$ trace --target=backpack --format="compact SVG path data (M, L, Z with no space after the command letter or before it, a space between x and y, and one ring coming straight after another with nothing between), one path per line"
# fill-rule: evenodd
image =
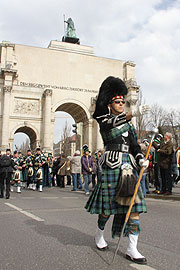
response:
M7 167L11 166L11 158L9 156L3 155L0 159L0 167Z

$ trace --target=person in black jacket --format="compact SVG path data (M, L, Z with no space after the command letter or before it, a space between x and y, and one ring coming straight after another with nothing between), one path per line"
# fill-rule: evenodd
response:
M60 187L60 178L57 174L58 171L60 167L61 155L62 154L59 154L56 160L56 161L53 162L53 166L52 170L53 174L53 179L56 175L56 182L58 187Z
M6 199L9 199L10 195L10 182L12 177L13 169L15 169L14 166L14 162L12 158L10 149L7 149L5 154L0 157L0 198L3 198L4 196L4 182L6 182Z

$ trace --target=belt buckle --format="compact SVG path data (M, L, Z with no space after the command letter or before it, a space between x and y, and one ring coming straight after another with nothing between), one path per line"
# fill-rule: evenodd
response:
M129 150L129 146L124 144L122 144L122 152L128 152Z

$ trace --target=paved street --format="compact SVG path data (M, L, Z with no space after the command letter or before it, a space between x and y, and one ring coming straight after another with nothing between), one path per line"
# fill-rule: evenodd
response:
M174 200L164 200L151 198L147 198L148 214L141 215L141 232L139 244L139 249L147 258L148 262L148 266L142 266L134 264L124 258L124 254L127 246L127 239L122 237L121 242L120 249L113 265L109 266L116 246L117 240L112 240L110 232L111 224L111 219L107 224L105 233L105 237L109 244L110 249L106 252L100 252L95 248L94 239L94 233L96 226L97 216L86 213L84 206L87 199L83 192L71 192L70 186L64 189L54 188L45 188L42 193L34 191L23 190L22 194L12 193L10 200L0 199L0 237L1 241L0 252L0 270L21 270L39 269L37 270L58 269L64 270L73 269L94 269L122 269L163 270L167 269L174 270L180 270L180 201Z

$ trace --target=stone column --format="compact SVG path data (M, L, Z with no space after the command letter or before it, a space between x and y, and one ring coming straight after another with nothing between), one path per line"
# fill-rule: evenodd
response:
M52 90L50 89L46 89L44 92L45 101L44 108L44 135L43 150L46 151L52 151L51 146L51 140L52 135L51 137L52 132L51 129L51 108Z
M95 150L93 148L92 138L93 126L93 119L89 119L89 120L83 123L83 144L88 144L90 151L91 151Z
M3 105L2 126L2 136L1 149L4 150L10 146L8 146L9 132L9 124L10 106L10 100L11 96L12 86L4 86L3 89L4 96Z
M90 151L93 151L92 134L93 130L93 119L89 119L88 122L88 144Z
M99 130L99 126L96 122L96 150L103 150L104 148L104 147L103 141Z

